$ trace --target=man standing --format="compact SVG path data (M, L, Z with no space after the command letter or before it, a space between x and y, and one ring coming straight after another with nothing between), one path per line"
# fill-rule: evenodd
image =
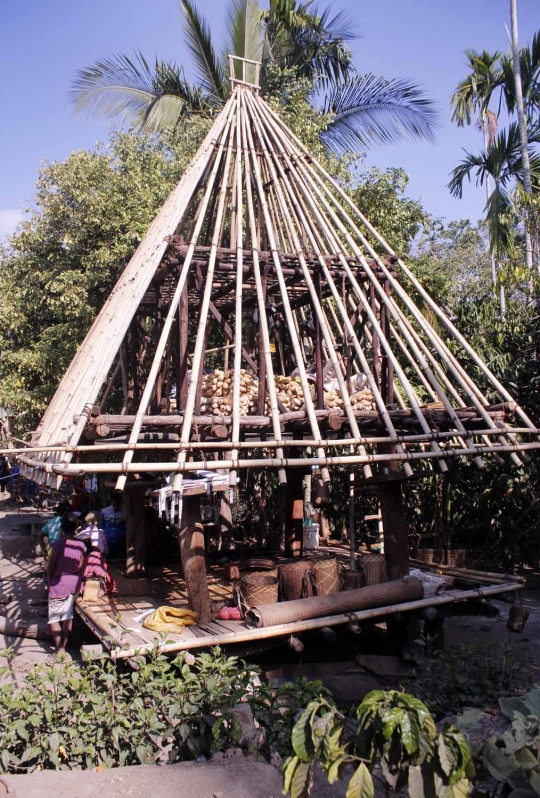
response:
M110 559L121 558L125 557L126 531L125 517L123 511L121 503L121 496L114 493L110 505L102 509L100 515L100 526L103 530L107 539L108 549L108 555Z

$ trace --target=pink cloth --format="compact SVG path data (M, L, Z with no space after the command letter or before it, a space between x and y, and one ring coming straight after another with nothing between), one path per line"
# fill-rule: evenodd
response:
M97 578L102 580L105 594L109 594L116 591L116 586L114 580L107 563L100 549L96 547L91 549L87 555L83 566L82 575L82 579Z
M61 599L78 592L80 581L81 562L86 550L86 545L82 542L71 538L56 540L51 547L53 554L57 559L54 572L50 579L49 594L49 599Z

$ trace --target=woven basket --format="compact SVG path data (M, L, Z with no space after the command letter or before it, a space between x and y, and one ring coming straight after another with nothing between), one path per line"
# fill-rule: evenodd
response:
M293 600L303 598L315 596L315 580L312 562L301 560L296 561L280 565L278 569L279 579L280 596L282 601Z
M276 568L276 562L272 558L251 558L239 563L239 567L241 571L251 570L254 571L274 571Z
M315 578L316 591L317 595L328 595L339 592L341 588L341 570L339 560L333 558L314 559L312 565Z
M278 600L278 583L277 570L270 572L252 572L243 574L240 579L239 591L242 604L249 608L255 605L276 603Z
M360 569L362 586L369 586L383 583L388 581L386 563L384 557L378 554L371 553L360 556Z

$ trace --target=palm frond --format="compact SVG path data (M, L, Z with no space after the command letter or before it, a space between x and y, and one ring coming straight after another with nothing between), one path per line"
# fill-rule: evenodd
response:
M433 103L416 84L407 79L389 79L371 74L357 76L338 86L328 93L322 109L323 113L332 115L333 119L321 136L326 148L337 153L350 149L365 149L374 144L392 144L407 138L414 138L433 141L438 124L438 114Z
M184 25L187 44L193 58L199 81L202 90L217 102L223 102L227 96L228 86L222 67L212 44L209 26L199 13L192 0L181 0L182 9L184 14Z
M487 227L489 232L490 246L490 252L495 253L498 261L512 254L515 248L512 200L504 187L497 181L495 187L488 200L485 207Z
M503 77L499 63L501 55L498 51L491 53L485 50L480 53L474 50L466 50L465 54L467 58L469 73L457 86L450 99L452 110L452 121L456 122L458 126L471 125L473 114L478 113L482 114L487 111L492 97L496 89L501 87Z
M450 174L451 178L448 184L449 189L453 197L461 199L463 195L463 184L466 178L470 182L473 171L476 175L476 179L477 185L482 185L486 176L486 172L483 158L472 154L465 151L466 157L462 160L458 166L454 168Z
M227 18L228 46L224 53L225 59L229 53L240 57L257 61L261 61L263 56L264 32L263 27L262 10L256 0L230 0L227 11ZM252 81L254 77L254 68L248 66L246 78ZM241 78L240 64L236 64L236 77Z
M191 86L180 69L171 63L156 61L152 68L141 54L137 53L134 59L121 55L111 57L79 72L71 91L75 113L86 112L93 116L112 117L120 116L135 124L141 130L163 132L178 122L181 116L190 113L212 113L212 101L197 88Z
M75 114L86 113L91 116L111 117L122 116L127 117L136 116L145 111L154 98L154 84L152 71L141 53L136 53L134 60L123 54L114 55L109 58L95 62L92 66L78 71L70 91L71 101Z

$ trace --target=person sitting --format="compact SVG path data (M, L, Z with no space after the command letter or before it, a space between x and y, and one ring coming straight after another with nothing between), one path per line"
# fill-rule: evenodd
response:
M66 515L61 522L61 531L64 537L58 539L51 545L48 572L49 589L48 610L48 619L57 652L64 652L71 632L75 599L80 589L81 577L81 570L86 549L85 542L74 539L77 523Z
M77 539L82 540L88 540L91 546L99 549L105 556L108 552L108 545L106 536L104 530L98 526L96 513L90 512L85 517L86 526L83 527L76 535Z
M121 498L119 494L114 494L110 505L102 509L100 516L100 526L104 530L109 549L109 559L125 557L125 549L126 529L125 518L121 504Z
M85 557L82 568L82 583L89 579L98 579L101 584L100 595L107 595L116 592L116 586L111 572L102 550L97 546L97 537L95 537L96 545L91 542L90 547Z

